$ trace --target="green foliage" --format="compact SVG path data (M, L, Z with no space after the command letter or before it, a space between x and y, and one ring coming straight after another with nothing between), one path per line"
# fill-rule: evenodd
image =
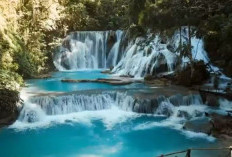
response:
M53 68L52 58L54 49L60 44L62 38L67 35L67 32L82 30L93 30L122 29L127 27L129 22L127 14L128 14L128 1L120 0L66 0L60 1L50 0L46 1L42 0L26 0L22 1L17 1L17 4L13 6L8 1L0 3L0 21L2 17L5 21L5 27L0 27L0 69L4 71L4 76L2 80L5 87L7 79L4 80L5 76L10 76L17 73L24 78L30 78L41 74ZM50 10L51 5L58 6L54 14L54 9ZM53 19L53 15L58 16L57 19ZM56 13L57 9L61 10ZM12 81L9 80L10 85Z
M231 12L228 16L221 14L223 15L216 15L210 18L208 22L206 23L206 27L204 31L206 35L205 36L205 45L207 52L209 52L210 57L219 67L223 67L225 71L225 73L231 76L232 76L232 68L231 70L232 64L232 43L231 45L232 37L232 10Z
M31 53L24 52L20 52L20 54L19 52L15 58L16 62L19 64L19 68L18 68L17 72L23 76L25 78L30 78L37 73L37 67L35 63L33 61L33 57L29 54Z
M68 30L68 31L87 30L113 30L120 29L128 27L129 23L128 16L127 17L128 11L128 6L129 2L128 1L120 0L94 0L96 1L88 0L70 1L72 0L68 1L67 1L63 4L65 8L63 12L64 16L61 20L63 22L59 25L66 26L67 26Z
M130 23L131 24L135 24L135 25L139 24L141 20L141 16L143 16L143 14L141 13L145 8L146 0L130 0L129 3L128 12Z
M146 30L142 27L138 25L131 25L128 30L128 35L127 35L129 38L129 40L134 39L139 36L145 36L146 34Z
M1 49L0 56L0 69L8 70L7 69L14 71L17 70L18 67L17 64L13 63L13 56L12 58L13 51L14 50L10 49L9 43L7 41L3 40L1 33L0 36L0 51Z
M19 88L22 84L23 86L23 81L22 77L18 74L17 73L5 70L1 70L0 68L0 89L16 90L19 90Z
M205 38L205 45L206 49L213 61L216 65L223 68L225 73L232 76L232 43L231 45L232 37L232 1L228 0L146 0L145 7L141 10L139 10L138 23L141 26L145 28L149 28L156 32L165 32L168 30L174 29L176 30L183 26L192 26L197 29L196 36ZM180 45L179 51L184 54L181 55L189 57L191 61L192 59L190 55L191 47L188 45L191 45L191 41L188 41L187 45ZM193 33L189 33L189 37L193 36Z
M53 68L52 58L54 50L67 33L72 31L89 30L105 30L128 29L129 38L134 38L138 36L142 36L146 33L148 29L155 32L161 32L161 35L167 36L171 34L182 26L194 26L197 30L196 35L204 38L205 42L205 47L213 61L220 67L224 68L227 74L232 75L232 43L232 4L231 0L58 0L60 1L52 0L24 0L22 1L17 1L17 5L13 5L7 1L0 2L0 20L5 19L1 21L0 30L0 69L4 72L4 76L11 76L17 73L25 78L30 78L45 72ZM192 59L190 55L191 47L191 41L185 44L181 44L177 50L184 56L190 58L192 64ZM56 9L50 10L51 5L58 6ZM194 35L190 32L189 37ZM55 20L53 17L57 17Z

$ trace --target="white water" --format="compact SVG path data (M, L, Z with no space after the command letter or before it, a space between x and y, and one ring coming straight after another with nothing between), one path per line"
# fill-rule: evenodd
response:
M142 42L146 42L145 39L141 38L137 38L135 42L130 44L129 45L126 52L121 60L116 66L113 70L113 72L118 74L121 75L131 75L137 77L142 77L146 75L147 74L155 74L163 72L172 72L174 68L174 66L176 62L176 55L172 52L170 52L167 48L167 44L161 44L161 40L158 34L147 44L139 44ZM161 66L165 66L162 69Z
M224 114L225 110L231 110L231 102L224 100L220 100L221 106L217 109L212 109L203 104L200 95L188 95L184 96L180 94L174 95L170 97L159 96L157 97L146 99L140 98L136 98L126 92L112 91L105 91L101 93L82 93L62 95L39 96L28 95L24 90L21 95L25 102L25 103L21 112L18 120L10 127L19 130L39 128L49 127L52 125L61 124L65 123L66 124L80 123L91 126L95 120L101 120L107 130L111 130L118 124L146 115L153 116L164 117L164 120L157 122L147 122L137 125L132 129L137 130L141 130L156 127L167 127L181 131L185 135L190 138L203 138L213 142L214 138L205 134L186 131L182 129L186 121L201 118L205 118L205 112L210 112L212 111Z
M118 30L116 32L116 36L117 40L116 42L110 51L108 56L107 59L107 67L112 67L116 66L117 62L118 58L119 60L120 46L121 42L123 33L123 31Z
M142 130L157 127L167 127L181 131L185 135L190 138L203 138L212 141L216 140L212 137L202 133L196 133L182 130L183 126L186 121L201 118L203 118L205 112L210 112L211 109L204 105L199 95L188 95L184 96L179 94L169 97L160 96L149 99L137 99L125 92L106 91L101 93L77 94L53 96L45 96L35 97L23 94L23 96L26 101L19 118L10 128L13 128L19 130L39 128L49 127L52 125L67 123L66 124L80 123L91 126L95 120L101 120L106 129L110 130L114 128L115 125L146 115L153 116L166 117L165 119L159 122L147 122L137 125L132 129L137 130ZM230 102L221 102L221 108L223 108Z
M91 125L91 120L98 119L102 120L106 128L109 129L113 128L117 124L123 122L129 119L138 117L144 114L148 114L152 116L165 116L169 118L160 122L159 125L163 125L169 127L175 126L176 129L180 129L184 121L194 118L198 118L204 116L204 112L208 109L202 103L201 98L197 95L190 95L186 96L178 95L167 98L163 96L156 97L149 99L136 99L128 94L127 92L110 92L105 92L97 94L75 94L59 96L52 96L28 97L24 95L25 99L25 103L18 120L11 127L17 129L47 127L53 124L62 123L66 123L69 121L87 124L87 125Z
M74 32L65 38L62 45L54 58L54 64L58 70L73 70L90 69L109 68L114 67L112 72L118 75L131 75L137 78L141 78L148 74L157 75L161 73L169 73L174 72L177 62L178 52L175 52L179 45L180 41L180 33L178 30L171 38L163 40L159 34L148 34L146 38L137 37L134 42L132 39L129 43L123 43L125 36L123 31L119 30L115 32L111 31ZM214 72L221 70L210 64L210 60L204 48L204 43L202 39L195 38L195 36L191 38L192 46L192 56L194 60L203 60L207 64L209 64L209 70ZM182 42L185 43L188 41L188 31L187 27L182 27ZM189 58L183 57L182 62L183 66L189 62ZM109 43L113 37L115 39L115 43L110 47ZM124 49L122 45L126 46Z
M79 116L94 118L88 114L93 114L107 121L105 125L113 127L117 120L125 119L137 115L136 113L148 113L154 115L160 115L170 117L165 121L160 123L160 125L176 125L179 130L183 124L183 120L204 116L203 114L207 109L203 104L199 96L192 95L183 97L178 95L170 98L160 97L154 100L149 100L139 101L132 97L125 92L105 92L100 94L74 95L52 96L38 97L27 100L18 120L13 126L22 126L26 125L36 126L44 124L48 125L54 122L64 122L67 120L81 121ZM104 32L77 32L70 35L66 38L59 52L55 58L54 63L59 70L70 70L89 69L106 68L111 66L115 66L112 71L118 75L131 75L139 78L149 74L157 74L165 72L174 72L178 54L171 51L168 47L169 44L175 49L179 43L179 34L177 31L171 40L163 41L158 34L153 36L150 34L147 39L141 38L137 38L135 42L131 41L122 53L120 48L124 32L120 31L116 31L116 40L111 50L107 50L107 43L110 31ZM195 60L202 60L206 63L209 63L209 59L204 49L204 44L202 40L195 37L191 39L193 44L192 55ZM183 37L182 41L187 43L187 32L184 26L182 32ZM183 57L183 63L189 60ZM117 116L113 113L117 113ZM118 54L123 54L122 56Z
M110 32L109 31L101 32L89 32L85 31L87 32L76 32L71 34L65 38L62 45L59 50L59 53L57 53L54 59L54 64L58 70L62 71L63 70L67 70L88 69L93 69L106 68L106 50L107 40Z

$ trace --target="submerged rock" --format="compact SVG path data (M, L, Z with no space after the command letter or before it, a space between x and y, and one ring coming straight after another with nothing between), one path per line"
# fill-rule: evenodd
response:
M106 74L112 74L112 71L110 70L103 70L105 71L101 71L101 73Z
M90 80L92 79L88 80L89 79L81 80L69 79L65 79L61 80L61 82L72 83L88 82L104 83L107 83L113 85L125 85L130 84L135 82L133 80L123 79L124 78L120 79L106 79L100 78L98 79L94 79Z

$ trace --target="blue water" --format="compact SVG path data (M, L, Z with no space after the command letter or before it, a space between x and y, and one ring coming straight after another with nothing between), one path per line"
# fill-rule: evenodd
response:
M86 83L88 82L82 83L71 83L61 82L62 79L90 79L105 78L109 78L113 76L111 76L106 74L102 74L100 70L94 70L92 71L85 71L57 72L52 73L52 77L47 79L37 79L27 80L26 83L31 87L36 87L37 90L40 90L48 92L69 92L81 90L103 89L122 89L139 88L143 88L147 87L143 84L139 83L135 83L128 85L112 85L104 83L91 83L93 82Z
M210 142L205 139L199 138L189 138L182 134L178 131L173 129L162 127L155 127L143 130L134 130L135 126L151 121L161 121L163 118L147 116L142 116L134 119L130 119L125 122L115 125L112 130L107 130L101 120L93 120L91 126L80 123L76 123L57 125L48 128L44 128L21 131L16 131L12 129L5 129L0 132L0 156L3 157L153 157L163 153L181 150L191 147L214 146L215 142ZM202 156L207 157L206 155L202 153L197 155L198 157Z
M93 111L89 114L94 117L100 116L101 118L96 118L92 119L83 112L79 118L82 119L82 122L74 121L67 121L63 123L55 123L51 125L30 129L30 127L20 130L16 127L11 127L0 130L0 157L154 157L163 153L167 153L181 150L192 147L210 147L217 146L217 140L211 141L204 137L193 137L191 138L182 132L169 127L162 127L158 126L148 127L151 123L156 122L160 123L166 118L144 115L128 117L122 121L123 116L116 119L111 119L121 112L106 112L96 114L96 111ZM78 90L101 89L124 89L139 88L137 89L147 88L144 84L133 84L125 86L116 86L99 83L64 83L59 80L64 79L87 79L106 78L111 77L110 75L102 74L98 71L79 71L77 72L56 72L52 74L52 78L44 79L28 80L29 87L36 87L36 89L48 92L69 92ZM219 156L216 151L213 154L196 152L196 157L207 157ZM114 123L110 129L109 129L105 123ZM107 115L102 117L102 113ZM91 120L91 124L87 122Z

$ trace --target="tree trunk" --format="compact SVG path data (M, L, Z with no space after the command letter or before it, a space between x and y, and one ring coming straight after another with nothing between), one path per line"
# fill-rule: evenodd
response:
M179 28L180 34L180 42L179 45L180 43L180 48L182 48L182 31L181 27L182 29L181 25Z
M189 24L188 27L188 46L189 56L191 71L191 78L193 78L194 70L194 63L192 55L192 51L191 38L191 28Z
M178 66L177 64L178 68L177 66L177 71L181 71L181 64L182 54L181 50L182 52L182 34L181 25L179 28L180 35L180 39L178 40L180 40L179 45L179 54L180 52L178 59Z

